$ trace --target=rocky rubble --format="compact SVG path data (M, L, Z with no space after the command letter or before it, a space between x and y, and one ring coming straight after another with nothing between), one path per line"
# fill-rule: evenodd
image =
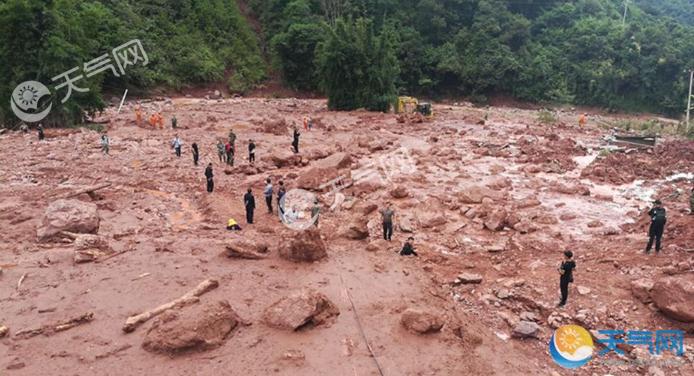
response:
M238 317L227 301L217 301L217 302L191 306L182 310L170 310L160 315L152 324L146 335L142 345L145 350L173 355L191 351L198 351L209 350L223 344L229 335L240 322Z
M268 325L275 328L295 331L319 326L330 326L340 313L338 308L323 294L313 290L306 289L295 292L281 299L266 309L263 315L263 321Z

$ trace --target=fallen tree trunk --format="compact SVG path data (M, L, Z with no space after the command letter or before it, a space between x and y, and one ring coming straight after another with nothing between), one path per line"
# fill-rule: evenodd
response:
M89 312L80 316L64 321L55 324L45 325L39 328L21 330L15 333L15 338L26 339L42 334L47 335L51 335L57 332L64 331L75 327L85 323L91 322L93 319L93 313Z
M219 285L218 281L211 279L207 279L199 284L196 288L190 291L181 297L172 301L159 306L153 309L137 315L131 316L127 319L125 324L122 329L124 332L129 333L135 330L140 325L163 312L173 308L180 308L198 302L200 296L218 287Z
M110 181L109 183L104 183L97 185L87 187L67 195L63 198L66 199L71 198L79 195L85 193L90 194L88 195L92 198L96 197L94 195L95 190L99 190L111 186L111 185Z

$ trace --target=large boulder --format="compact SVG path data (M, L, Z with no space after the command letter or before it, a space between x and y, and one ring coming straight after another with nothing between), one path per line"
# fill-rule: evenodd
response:
M472 204L481 203L484 198L487 197L495 201L502 200L505 196L504 192L495 191L486 187L482 186L470 186L457 193L458 198L461 203L468 204Z
M670 277L666 277L656 281L651 292L651 296L657 308L666 316L672 319L689 323L694 322L694 274L684 274L678 276Z
M340 313L339 309L323 294L310 289L303 289L293 293L288 296L281 299L266 309L263 316L263 320L267 325L275 328L295 331L297 330L319 326L330 326L335 320Z
M225 255L231 258L254 259L263 259L269 257L269 248L267 244L263 242L256 242L242 237L238 237L230 240L225 244L226 248Z
M505 226L507 222L507 218L508 214L503 208L499 208L490 213L486 218L484 222L484 226L488 229L492 231L501 231Z
M146 334L143 346L146 351L165 353L173 355L196 350L200 351L212 349L222 345L230 333L241 321L227 301L218 301L216 302L190 306L180 310L168 310L157 317Z
M409 196L409 192L407 188L406 187L402 185L398 185L390 191L390 195L394 198L399 199L405 198Z
M37 237L39 241L48 241L61 236L61 232L65 231L75 233L96 233L99 228L100 219L97 210L97 205L92 203L83 202L78 200L57 200L48 206L37 230Z
M296 183L298 188L310 190L317 190L322 186L341 176L345 179L349 177L349 171L340 171L351 166L352 160L349 154L342 152L338 152L326 158L314 162L313 166L306 171L302 173ZM332 189L331 184L327 189Z
M441 330L444 325L444 320L440 315L432 312L410 308L403 313L401 319L401 325L411 332L418 334L426 334L438 332Z
M319 230L313 227L306 230L297 232L295 237L288 242L284 242L284 245L281 247L279 252L281 257L288 260L296 262L312 262L327 257L327 249L325 243L321 238Z
M278 168L302 165L301 164L301 156L292 152L288 150L275 151L270 157L270 162Z
M348 239L357 240L362 240L368 238L369 234L369 231L367 222L364 222L357 219L348 224L344 230L342 235Z
M654 282L649 279L643 278L631 282L631 290L632 294L640 301L645 304L649 304L652 300L651 296L651 292L654 286Z
M537 338L539 333L540 329L539 325L534 322L530 321L519 321L513 329L512 333L512 337L517 338Z

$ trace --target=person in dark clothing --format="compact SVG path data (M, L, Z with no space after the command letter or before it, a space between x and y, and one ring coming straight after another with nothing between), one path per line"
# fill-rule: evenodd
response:
M557 306L561 307L565 305L567 301L569 284L573 282L573 271L576 267L575 261L573 259L573 253L568 250L564 252L565 259L562 263L559 268L560 278L560 284L561 298L560 302Z
M393 220L394 212L392 209L392 204L388 203L385 209L381 210L380 213L382 217L383 233L384 239L390 241L392 236L393 230Z
M409 256L411 255L418 256L418 255L415 251L412 243L414 242L414 238L413 237L409 237L405 243L400 253L401 256Z
M252 163L255 161L255 150L256 146L253 140L249 140L248 148L249 156L249 162Z
M255 200L253 195L252 194L252 189L248 188L247 192L244 196L244 203L246 214L246 219L248 224L252 224L253 222L253 217L255 206Z
M278 214L281 221L284 214L284 204L282 201L282 199L286 193L286 189L284 185L283 181L279 181L279 186L277 194L277 202Z
M294 153L299 153L299 140L300 134L298 130L295 126L293 130L293 137L292 146L294 150Z
M661 249L661 240L666 222L666 211L659 199L654 202L655 206L647 213L651 217L651 221L648 234L649 240L645 252L647 254L649 253L655 239L655 250L657 254Z
M214 175L213 172L212 163L209 163L208 166L205 171L205 174L207 182L207 192L212 193L214 188L214 183L213 179Z
M192 146L193 153L193 157L194 165L197 166L198 164L199 156L199 152L198 145L195 143L193 143Z
M38 132L38 137L39 141L44 140L45 136L43 126L39 124L37 128Z
M268 213L272 214L272 201L273 189L270 178L266 178L266 186L263 193L264 194L268 210Z
M177 127L177 119L175 115L174 115L171 120L172 129L176 129Z

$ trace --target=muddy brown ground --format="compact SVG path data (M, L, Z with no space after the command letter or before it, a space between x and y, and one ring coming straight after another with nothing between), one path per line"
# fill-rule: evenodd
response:
M607 132L591 124L585 130L575 127L577 114L561 113L559 126L537 124L537 111L498 107L487 110L464 105L435 105L435 118L421 123L398 123L396 115L361 112L328 112L323 100L275 99L212 99L180 98L143 103L145 110L162 109L168 127L158 131L134 125L133 102L118 115L113 108L104 113L112 143L108 157L99 152L99 133L86 130L47 130L47 140L38 143L35 134L8 133L0 136L0 246L0 324L10 328L10 334L0 340L0 374L14 375L379 375L356 322L358 317L385 375L621 375L648 374L648 367L631 365L609 366L595 360L577 371L562 370L550 359L547 345L556 323L577 323L589 329L681 329L687 331L685 355L676 366L658 365L667 375L692 375L692 326L667 319L652 305L644 305L631 294L631 280L693 273L694 216L687 216L689 184L686 179L668 180L673 173L694 174L693 142L660 140L684 151L664 154L635 150L627 158L599 155ZM352 172L405 147L414 165L405 172L390 172L385 182L350 186L341 191L347 199L339 210L329 211L333 195L322 195L321 232L328 245L328 258L312 264L294 263L279 258L275 249L294 235L276 216L265 213L262 192L264 178L283 179L289 188L320 159L342 150L353 157ZM120 330L127 317L177 298L206 278L216 278L221 286L200 298L205 301L225 299L250 326L238 327L220 348L171 357L149 353L140 347L151 321L127 335ZM127 252L100 263L73 264L73 246L67 242L37 243L36 229L48 203L73 191L102 182L112 182L95 200L84 194L76 199L97 203L101 220L99 234L106 236L115 252ZM307 286L323 293L342 311L335 324L291 333L270 328L261 321L262 311L291 291ZM272 255L264 260L229 259L223 255L229 216L238 220L249 238L272 242ZM663 197L670 215L661 256L643 255L648 207L655 197ZM290 159L290 132L264 133L266 123L279 119L299 125L306 114L318 119L316 129L301 132L301 165L278 168L272 157ZM408 308L431 308L447 321L441 333L416 336L400 326L400 316ZM20 339L12 333L76 316L93 311L94 321L54 335ZM578 266L567 307L558 310L558 268L564 249L573 249ZM392 243L380 242L381 232L377 211L364 216L356 208L371 203L381 206L391 200L396 211L396 227ZM532 224L533 231L490 231L483 224L499 208ZM231 126L237 134L237 169L228 168L217 160L215 142L225 138ZM533 313L541 329L537 339L509 339L515 321L525 312ZM405 219L411 222L419 258L400 257L395 253L410 234L402 232L398 224ZM480 203L462 203L460 193L474 186L490 187L499 197ZM241 195L252 186L258 206L255 225L245 225ZM341 235L346 226L355 221L369 227L369 239L353 241ZM245 174L247 139L257 140L257 173ZM215 193L205 193L203 170L208 161L215 164ZM480 285L451 284L462 271L483 275ZM183 157L177 158L168 144L177 132L184 140ZM201 165L193 167L190 144L201 145ZM395 199L388 193L396 186L406 186L408 197ZM641 159L649 162L647 175L633 172ZM179 130L168 128L169 117L177 114ZM287 359L291 351L301 351L305 360ZM613 159L631 167L614 169ZM583 172L602 168L602 176ZM486 125L477 124L488 113ZM352 310L347 291L358 311ZM26 273L20 289L16 283Z

